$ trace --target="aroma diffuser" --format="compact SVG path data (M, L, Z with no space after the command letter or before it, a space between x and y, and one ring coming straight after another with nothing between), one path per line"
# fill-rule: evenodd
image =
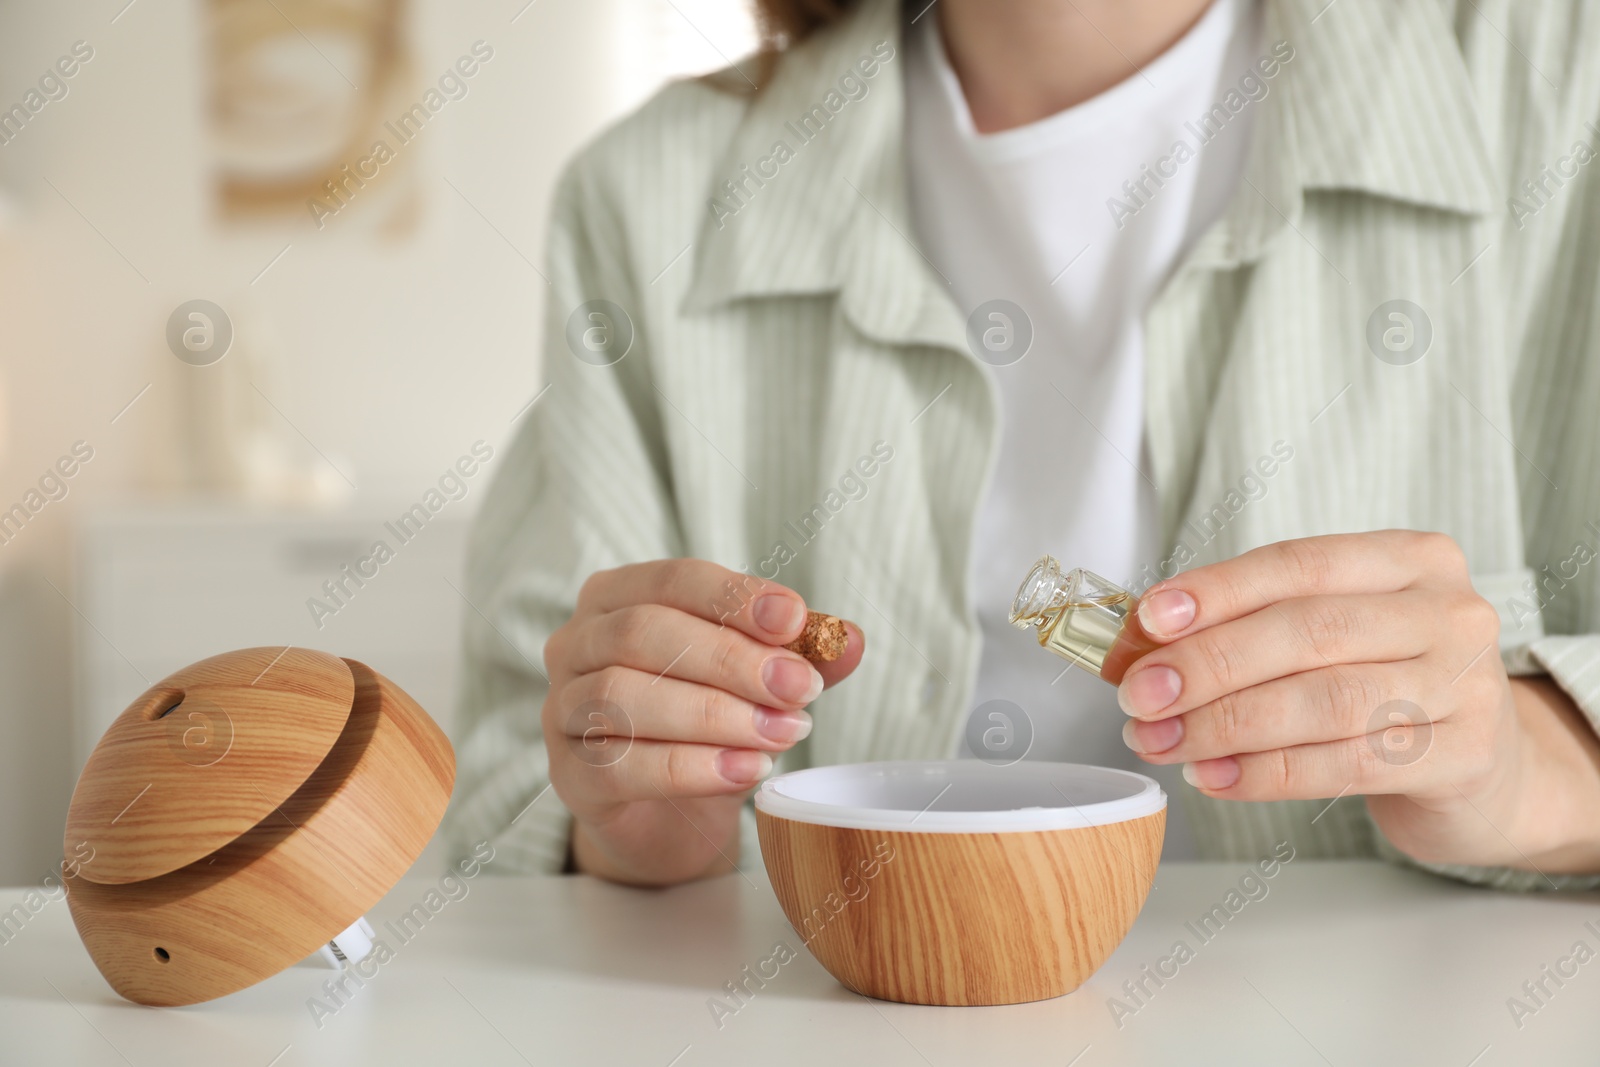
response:
M802 942L832 975L852 991L880 999L928 1005L995 1005L1041 1000L1071 992L1102 965L1129 931L1151 887L1165 830L1166 798L1157 782L1143 775L1102 767L1024 761L1004 768L977 760L833 765L793 772L764 781L755 800L762 855L779 903Z
M65 838L68 902L78 932L100 972L120 995L144 1005L184 1005L212 999L254 984L321 950L352 960L368 945L363 914L383 897L421 853L444 814L454 779L454 752L440 728L403 690L361 663L306 649L254 648L217 655L179 671L146 691L111 724L89 757L71 800Z

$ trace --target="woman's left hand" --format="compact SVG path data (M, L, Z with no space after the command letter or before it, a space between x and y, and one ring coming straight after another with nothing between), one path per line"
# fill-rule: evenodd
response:
M1385 531L1284 541L1162 581L1148 591L1138 606L1140 624L1161 646L1133 664L1119 686L1118 700L1131 717L1123 737L1150 764L1185 763L1185 778L1210 797L1245 800L1311 799L1364 794L1374 819L1391 843L1420 860L1537 867L1536 856L1564 866L1574 845L1600 841L1600 826L1551 828L1552 800L1533 795L1557 789L1556 811L1578 810L1600 794L1600 749L1580 713L1546 682L1541 690L1508 678L1498 653L1499 613L1472 588L1463 551L1445 534ZM1580 847L1570 860L1581 868L1594 862L1595 849Z

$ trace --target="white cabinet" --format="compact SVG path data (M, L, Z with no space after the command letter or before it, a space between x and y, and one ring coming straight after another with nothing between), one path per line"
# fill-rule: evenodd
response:
M470 611L460 594L468 517L443 510L403 542L394 526L410 505L397 503L393 508L302 514L220 507L127 507L93 512L81 528L73 595L77 609L74 774L111 720L148 687L176 669L213 654L241 647L290 645L320 649L366 663L404 688L449 732L452 725L463 610ZM380 540L394 553L387 562L358 565ZM313 597L335 610L318 621L306 602ZM322 585L342 581L343 593L336 601ZM346 576L345 565L369 574L358 582Z

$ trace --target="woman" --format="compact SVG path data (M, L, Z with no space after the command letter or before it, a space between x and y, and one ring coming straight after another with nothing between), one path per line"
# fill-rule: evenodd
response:
M1302 856L1385 855L1469 880L1517 888L1600 885L1600 566L1597 271L1600 187L1583 169L1600 144L1600 18L1582 4L1462 4L1452 19L1427 0L1077 0L1069 4L764 0L769 54L713 79L674 85L581 154L557 194L549 253L547 392L534 406L479 521L471 568L458 839L491 838L510 869L583 871L637 885L677 883L756 861L748 791L775 766L952 756L997 707L1032 736L1030 756L1175 769L1199 854L1252 859L1288 839ZM1014 585L1043 550L1144 591L1139 617L1161 642L1114 690L1062 666L1004 623ZM857 620L846 656L817 670L787 650L808 606Z

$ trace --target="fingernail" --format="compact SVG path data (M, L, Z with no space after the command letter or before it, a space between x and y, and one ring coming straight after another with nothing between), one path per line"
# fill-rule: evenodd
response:
M1156 665L1137 670L1125 677L1117 692L1118 705L1130 716L1150 715L1169 707L1181 693L1182 677L1172 668L1162 665Z
M779 594L767 594L756 599L753 609L753 617L759 626L775 636L787 634L800 626L805 614L803 605L793 597Z
M1141 599L1137 612L1141 624L1147 632L1158 637L1176 635L1192 624L1196 616L1196 604L1192 596L1180 590L1164 590Z
M1238 781L1240 776L1240 768L1237 760L1231 756L1185 764L1182 770L1183 777L1191 785L1201 789L1218 790L1230 787Z
M1163 753L1176 746L1182 739L1184 732L1182 716L1149 723L1129 719L1125 724L1122 733L1125 744L1133 751L1142 755L1147 755Z
M796 657L775 656L766 661L763 667L763 679L770 693L780 701L801 704L808 703L820 694L824 686L822 676L807 662Z
M718 758L719 771L725 779L734 784L747 784L760 780L772 770L773 762L768 753L750 750L729 749L723 751Z
M803 711L789 712L763 707L757 707L754 714L756 731L764 737L777 743L790 744L796 743L808 736L814 727L812 717Z

